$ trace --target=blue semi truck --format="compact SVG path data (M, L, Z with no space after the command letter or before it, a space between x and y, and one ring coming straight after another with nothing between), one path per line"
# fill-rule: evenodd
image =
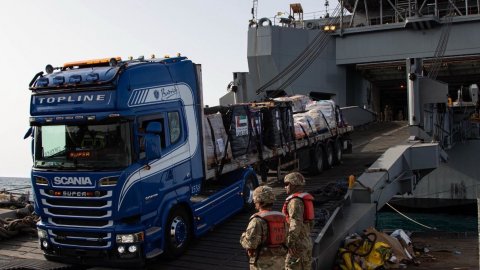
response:
M201 67L180 56L171 58L123 61L119 58L101 59L69 63L59 68L48 65L45 72L38 73L31 82L31 113L30 124L32 128L33 167L31 176L35 199L35 210L42 219L37 225L41 249L47 259L78 263L97 264L104 262L123 266L143 264L146 259L162 254L174 257L184 252L190 240L237 212L252 205L252 191L258 184L256 174L250 166L244 166L222 173L212 185L207 185L202 133L203 112L201 78Z
M279 176L283 167L309 168L315 174L341 160L343 151L350 146L348 135L352 127L340 126L297 140L289 141L267 151L260 151L214 168L207 167L204 133L205 125L202 98L201 67L183 56L162 58L140 59L123 61L118 57L67 63L61 67L46 66L45 71L37 73L30 83L31 96L30 121L32 141L33 165L31 176L35 199L35 211L42 219L37 225L40 245L46 259L85 264L102 264L137 267L144 264L146 260L162 254L168 257L176 257L184 252L192 238L204 234L214 226L243 209L250 209L253 205L252 193L259 183L254 167L265 177L269 167L276 169ZM238 117L233 121L244 129L242 118Z

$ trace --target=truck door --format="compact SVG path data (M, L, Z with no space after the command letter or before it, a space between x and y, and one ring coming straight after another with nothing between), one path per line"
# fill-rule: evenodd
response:
M189 181L191 178L191 162L190 153L182 151L180 146L186 143L186 138L184 124L181 110L173 110L167 112L167 145L166 150L170 153L172 153L171 157L173 162L172 162L170 170L173 177L173 184L176 186L180 186L182 185L189 186Z
M183 150L187 147L182 147L186 140L184 124L181 110L172 109L155 116L147 116L143 117L139 120L140 132L146 127L149 122L154 121L160 122L162 127L162 133L160 134L161 146L161 158L150 162L150 168L141 170L140 173L142 189L144 200L144 213L148 213L162 208L162 204L174 197L177 197L176 190L183 185L188 186L191 175L190 153ZM142 136L139 136L139 141L140 149L142 149ZM144 156L140 150L140 159Z

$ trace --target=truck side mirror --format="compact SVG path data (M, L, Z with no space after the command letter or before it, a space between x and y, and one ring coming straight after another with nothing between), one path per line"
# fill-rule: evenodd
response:
M145 152L147 161L149 161L160 158L161 156L161 140L160 135L162 131L162 126L160 122L149 122L146 129L145 140Z
M33 127L29 127L29 128L25 134L24 137L24 139L26 139L31 136L32 136L33 132Z

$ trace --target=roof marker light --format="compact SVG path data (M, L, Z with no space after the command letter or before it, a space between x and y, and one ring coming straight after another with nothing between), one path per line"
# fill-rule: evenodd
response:
M90 82L94 82L98 80L99 80L99 74L97 73L91 73L87 75L86 80Z
M69 83L75 83L73 84L80 83L82 79L81 75L75 74L77 75L74 75L70 76L69 81Z
M37 82L37 86L42 87L46 87L49 83L49 79L45 77L41 77L43 78L39 78Z
M65 81L65 77L63 76L57 76L53 78L53 83L57 85L62 85Z

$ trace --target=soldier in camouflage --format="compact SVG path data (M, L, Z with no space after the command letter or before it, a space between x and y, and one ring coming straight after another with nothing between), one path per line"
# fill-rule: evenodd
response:
M265 186L260 186L255 189L253 193L253 199L258 212L252 216L245 232L241 235L240 244L246 249L249 259L250 269L255 270L272 269L270 270L284 269L285 257L287 253L286 242L285 244L288 227L285 220L285 216L280 212L276 211L271 211L275 197L272 188Z
M312 248L313 246L310 234L313 226L313 216L307 220L306 215L305 201L303 197L309 198L313 201L313 198L310 194L303 192L305 181L304 176L296 171L285 176L284 181L286 192L288 196L283 207L283 213L287 216L287 220L289 227L287 238L287 242L288 252L285 263L286 269L311 269L312 259ZM313 215L313 203L309 212Z

